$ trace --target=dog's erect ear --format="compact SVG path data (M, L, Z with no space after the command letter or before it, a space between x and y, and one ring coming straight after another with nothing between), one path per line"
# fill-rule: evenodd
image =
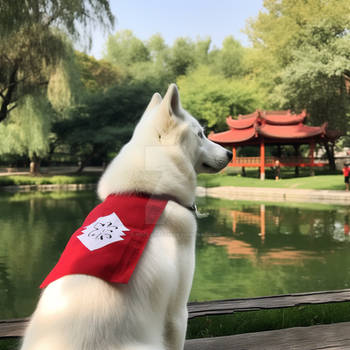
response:
M170 116L174 115L178 117L181 117L181 106L179 93L176 84L171 84L168 89L166 93L162 102L162 104L167 110Z
M158 93L154 93L144 113L145 114L158 105L162 102L162 98L160 94Z

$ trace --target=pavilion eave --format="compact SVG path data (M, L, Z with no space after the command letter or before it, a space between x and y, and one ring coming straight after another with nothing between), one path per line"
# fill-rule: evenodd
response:
M313 142L316 143L323 143L329 141L333 141L333 140L326 137L313 138L293 139L283 139L283 143L282 140L278 140L266 137L258 137L242 142L220 142L221 145L227 147L255 146L260 145L261 142L264 141L265 145L298 145L309 144Z

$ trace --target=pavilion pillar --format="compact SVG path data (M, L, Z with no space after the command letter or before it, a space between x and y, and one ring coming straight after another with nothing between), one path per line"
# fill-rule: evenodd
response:
M265 180L265 149L264 140L262 139L260 143L260 180Z
M234 164L236 164L236 146L233 146L232 150L233 156L231 162Z
M298 164L300 162L299 155L299 144L294 144L295 156L296 160L295 158L295 163ZM296 165L295 168L295 176L298 177L299 175L299 169L298 165Z
M309 154L310 168L310 175L313 176L315 175L313 165L314 167L314 156L315 144L312 140L312 142L310 142L310 150Z

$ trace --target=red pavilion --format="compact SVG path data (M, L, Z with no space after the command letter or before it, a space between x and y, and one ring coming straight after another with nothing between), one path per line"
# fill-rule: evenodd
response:
M265 179L265 167L270 167L274 166L276 160L280 160L280 166L295 167L316 167L325 166L325 162L316 161L314 157L315 144L330 141L334 141L339 137L339 133L327 130L327 122L320 126L308 126L303 123L307 115L306 110L299 114L293 114L289 111L257 111L248 115L239 115L237 119L233 119L230 115L226 120L229 130L222 132L209 134L208 138L213 141L224 146L232 147L233 154L233 158L228 166L239 167L260 167L260 179ZM265 145L294 145L296 152L296 157L265 157ZM260 148L260 157L237 157L237 147L247 146L254 145ZM305 158L298 156L298 149L300 144L307 144L310 146L309 157Z

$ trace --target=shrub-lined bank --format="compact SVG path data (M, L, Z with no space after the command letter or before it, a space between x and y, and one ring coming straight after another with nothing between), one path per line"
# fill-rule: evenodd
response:
M344 179L342 175L323 175L304 177L282 179L278 181L271 179L267 179L263 181L257 178L246 177L222 174L213 175L207 174L202 174L198 176L198 185L205 187L233 186L238 187L252 187L275 188L305 189L322 190L345 190Z
M321 175L310 177L287 178L277 181L270 179L263 181L256 178L248 177L243 177L238 175L216 174L200 174L198 177L198 185L205 187L231 186L240 187L250 187L304 189L325 190L345 190L343 175ZM96 184L101 174L95 173L96 174L72 175L33 176L27 175L16 175L0 176L0 187L5 186L36 185L55 184L59 185L72 184Z
M58 185L73 184L92 184L97 182L101 174L90 174L88 175L64 175L42 176L16 175L0 176L0 186L9 186L32 185L37 185L54 184Z

